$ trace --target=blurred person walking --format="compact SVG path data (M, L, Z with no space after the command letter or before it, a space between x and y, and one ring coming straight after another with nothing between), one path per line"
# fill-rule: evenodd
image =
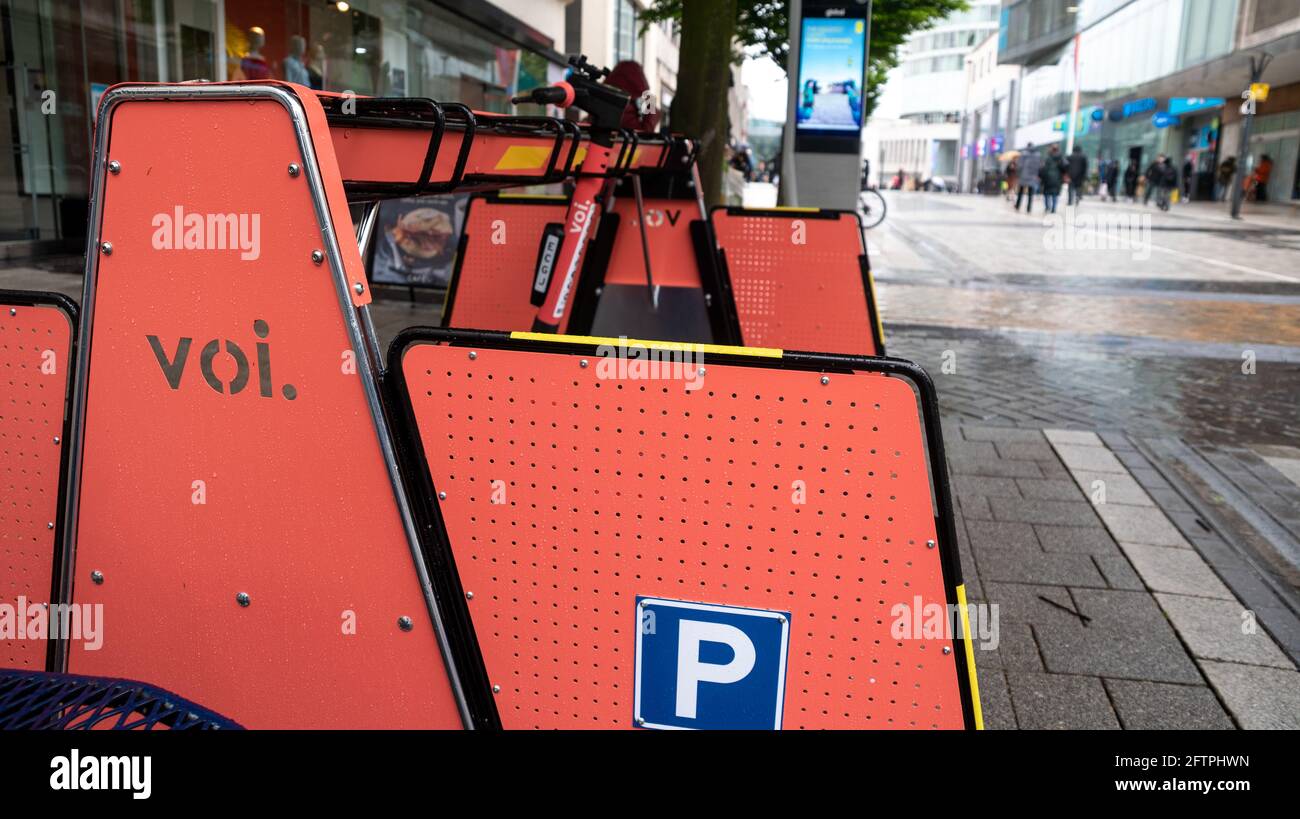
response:
M1082 201L1083 187L1087 179L1088 161L1079 145L1075 145L1067 161L1066 169L1069 181L1069 205L1077 205Z
M1027 149L1020 159L1019 182L1015 204L1015 209L1019 212L1022 198L1027 195L1026 210L1027 214L1032 212L1032 201L1040 183L1039 174L1042 163L1042 159L1032 143L1029 143Z
M1042 163L1039 173L1044 209L1048 213L1055 213L1056 211L1067 165L1060 156L1060 148L1056 145L1051 145Z

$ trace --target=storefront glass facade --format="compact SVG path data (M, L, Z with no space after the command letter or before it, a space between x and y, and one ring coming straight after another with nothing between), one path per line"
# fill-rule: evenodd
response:
M0 147L0 240L82 237L89 186L89 156L95 104L108 86L125 81L174 82L188 80L286 79L318 89L367 95L422 96L459 101L481 110L507 110L512 93L544 83L555 56L546 42L535 50L428 0L353 0L341 3L322 0L5 0L0 4L5 74L0 90L10 122Z

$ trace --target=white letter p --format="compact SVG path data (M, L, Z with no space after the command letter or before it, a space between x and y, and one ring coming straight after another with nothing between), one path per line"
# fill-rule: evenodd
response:
M729 684L745 678L755 666L756 652L752 640L740 629L726 624L682 619L679 624L676 705L676 716L694 720L696 713L698 682ZM703 641L728 645L734 652L733 658L726 664L705 663L700 661L700 645Z

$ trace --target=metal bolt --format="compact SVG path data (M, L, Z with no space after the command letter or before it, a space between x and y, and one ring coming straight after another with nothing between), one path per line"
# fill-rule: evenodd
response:
M703 377L706 375L706 368L702 367L701 366L698 370L698 376Z
M290 176L294 178L298 177L301 171L301 167L296 163L290 163L288 166L288 172Z
M444 491L439 491L438 496L439 500L446 500L448 494Z
M778 615L778 622L782 624L786 623L786 617L783 615Z
M314 263L318 265L322 264L324 260L324 255L322 251L317 249L312 251L311 258Z
M819 382L823 385L828 385L830 380L828 376L822 376Z
M48 522L47 525L47 529L51 530L55 528L55 523L53 522Z
M471 600L474 598L474 594L472 591L468 591L467 590L466 595L467 600Z
M936 547L936 540L927 540L926 542L927 548L932 549Z
M644 726L645 724L645 719L642 717L637 716L636 720L636 724L640 726Z
M942 650L943 655L948 655L952 653L952 649L948 646L944 646Z
M109 242L103 242L100 247L101 251L104 255L111 255L113 251L113 245Z
M582 368L586 368L590 365L589 364L588 360L584 359L583 358L580 362L580 367Z
M358 295L363 294L365 289L363 283L357 282L359 283L354 284L353 289Z
M115 175L119 174L121 170L121 165L119 161L115 160L110 160L107 165L109 172Z
M468 358L471 360L476 360L477 356L477 352L472 351L468 353Z
M236 594L236 600L241 607L248 607L251 601L249 595L245 592L240 592Z
M102 572L98 570L93 570L90 575L92 582L98 585L102 584L104 580L104 576Z
M57 445L61 443L61 439L58 435L53 438L53 442L56 446Z
M493 693L500 693L502 687L498 684L493 684L492 689Z
M397 621L398 627L403 631L410 632L413 628L413 621L411 617L407 616L400 616Z
M10 308L9 313L12 316L16 316L17 311L16 308Z

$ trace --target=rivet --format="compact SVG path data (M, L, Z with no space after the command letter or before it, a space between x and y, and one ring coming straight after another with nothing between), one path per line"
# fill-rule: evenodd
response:
M927 540L926 542L927 548L933 549L937 545L935 540Z
M119 174L121 170L121 165L119 161L115 160L110 160L107 165L109 172L115 175Z
M288 166L288 172L290 176L294 178L298 177L301 171L301 167L296 163L290 163Z
M16 308L10 308L9 313L12 316L16 316L17 311Z
M819 382L823 385L828 385L830 380L828 376L822 376Z
M502 687L498 684L493 684L492 689L493 693L500 693Z
M464 594L466 594L466 599L471 601L474 597L474 593L472 591L468 591Z
M113 251L113 245L109 242L103 242L100 247L101 251L104 255L111 255Z
M365 289L362 283L359 282L354 285L353 289L358 295L363 294Z
M92 581L96 584L102 584L104 580L104 576L102 572L98 570L93 570L90 575Z
M241 607L248 607L251 601L249 595L245 592L240 592L236 594L236 600Z
M703 377L706 375L706 368L702 367L701 366L698 370L698 376Z
M439 500L446 500L448 494L444 491L439 491L438 496Z
M324 255L322 251L317 249L312 251L311 258L314 263L318 265L322 264L324 259Z
M645 724L645 719L642 717L637 717L636 720L636 724L640 726L644 726Z
M942 650L943 655L948 655L952 653L952 649L948 646L944 646Z
M584 359L583 358L580 362L580 367L582 368L586 368L590 365L589 364L588 360Z
M783 624L786 623L786 617L783 615L778 615L778 622Z
M477 352L472 351L468 353L468 358L471 360L476 360L477 356Z
M51 530L55 528L55 526L54 522L48 522L47 525L47 529Z
M53 442L56 446L57 445L61 443L61 439L58 435L53 438Z
M403 631L410 632L413 628L413 622L411 617L407 616L400 616L397 621L398 627Z

